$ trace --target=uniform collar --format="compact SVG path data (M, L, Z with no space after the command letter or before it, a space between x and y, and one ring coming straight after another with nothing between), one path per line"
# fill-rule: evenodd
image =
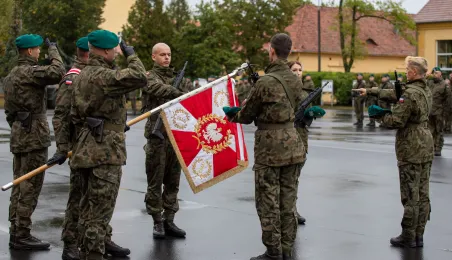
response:
M114 63L109 61L105 60L105 58L101 56L96 54L90 53L90 55L88 65L95 66L101 66L103 67L112 69L114 67Z
M266 67L265 72L266 74L278 71L286 70L288 69L287 60L285 59L278 59L276 60Z
M76 57L74 62L73 67L79 69L84 69L82 68L86 67L87 63L86 63L82 61L77 57Z
M168 77L170 78L174 77L174 67L171 66L167 67L162 66L156 63L154 63L153 70L158 74L162 76Z
M18 65L38 65L38 63L33 57L26 55L19 55L18 60Z

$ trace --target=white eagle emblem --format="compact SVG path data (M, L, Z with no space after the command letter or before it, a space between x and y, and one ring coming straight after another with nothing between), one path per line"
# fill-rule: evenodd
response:
M210 123L203 132L203 136L205 140L206 140L210 143L211 141L216 142L220 141L223 137L223 135L221 132L222 128L218 128L217 123Z

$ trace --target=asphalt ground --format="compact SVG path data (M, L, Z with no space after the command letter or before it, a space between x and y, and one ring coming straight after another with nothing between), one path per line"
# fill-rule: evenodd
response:
M295 259L304 260L419 260L424 259L435 260L452 259L452 205L450 201L452 197L452 136L446 136L443 157L435 157L431 174L430 191L432 206L431 221L427 224L424 249L398 249L390 246L389 239L401 232L400 222L403 210L400 201L398 172L394 149L395 131L378 128L357 128L352 125L355 119L350 110L327 110L326 117L315 121L310 129L308 159L301 175L297 206L302 215L308 219L306 225L299 226L295 248ZM144 121L132 127L127 134L128 161L123 170L121 188L111 224L113 228L113 240L120 245L131 249L132 253L128 259L191 260L243 260L264 252L265 248L262 243L260 227L254 204L253 141L255 126L244 126L250 166L247 170L197 194L193 194L183 174L179 193L180 209L176 216L175 223L187 231L187 239L174 239L156 240L152 238L152 218L145 212L144 197L146 189L146 180L144 164ZM10 191L0 193L0 259L35 260L48 260L61 259L62 245L60 238L69 185L69 167L65 164L49 169L46 173L45 182L33 220L32 234L51 243L51 249L43 252L20 252L8 249L8 211ZM12 155L9 151L9 128L4 117L0 117L0 185L12 181ZM49 149L49 157L55 152L54 141ZM48 118L51 123L52 111L48 111Z

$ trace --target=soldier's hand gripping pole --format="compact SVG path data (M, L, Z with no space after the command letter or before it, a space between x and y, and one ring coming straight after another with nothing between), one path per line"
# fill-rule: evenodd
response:
M228 79L237 75L239 75L249 66L245 63L228 75L222 77L212 82L179 97L149 111L127 122L127 126L129 127L149 117L153 114L157 113L186 99L196 95L206 90L211 88L219 83L223 81L227 81ZM22 176L3 186L2 187L2 191L5 191L27 179L39 174L52 167L56 164L50 165L46 164ZM69 159L72 155L72 151L67 154Z

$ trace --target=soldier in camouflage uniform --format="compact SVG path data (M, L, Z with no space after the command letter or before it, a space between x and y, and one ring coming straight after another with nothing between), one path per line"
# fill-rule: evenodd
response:
M177 196L179 189L179 185L181 174L181 168L174 150L169 139L168 139L164 128L158 129L163 136L163 139L153 133L154 128L159 114L155 114L150 117L146 123L144 136L146 137L147 143L144 147L146 155L145 165L148 185L145 197L145 203L148 214L152 216L154 221L153 234L154 238L164 238L165 235L177 237L185 237L185 231L177 227L174 223L175 213L179 210L179 206ZM194 89L191 83L185 79L181 83L177 88L172 86L174 80L177 74L170 65L171 59L171 50L167 44L159 43L153 47L152 53L152 57L154 61L154 66L152 70L147 72L148 85L143 90L147 97L148 110L151 110ZM164 188L162 193L162 184Z
M246 99L249 93L250 93L251 85L249 82L247 77L245 77L240 80L238 85L237 86L237 91L239 102L239 104L243 104L243 103Z
M315 88L314 82L313 82L310 74L306 74L305 81L304 79L303 86L304 88L313 91Z
M444 124L444 120L443 116L444 110L450 103L451 96L442 77L441 71L439 67L435 67L434 70L433 79L428 81L428 85L432 93L433 99L433 106L429 118L429 126L434 139L435 145L435 156L441 156L441 152L444 142L443 132Z
M88 38L90 45L89 62L73 83L73 92L71 104L71 114L72 122L76 125L83 125L77 132L77 141L74 145L71 160L71 167L80 174L82 191L78 227L79 233L80 259L101 260L106 252L105 244L109 223L112 217L119 189L122 172L121 166L126 162L125 136L124 132L126 123L126 94L139 88L146 86L147 82L144 67L131 46L127 46L121 41L121 49L128 62L128 69L118 70L113 69L119 38L113 33L102 29L89 34Z
M434 147L432 135L428 127L428 119L430 111L432 107L432 95L425 79L425 75L428 67L427 62L423 57L406 57L407 75L407 82L404 91L397 104L393 107L392 112L384 115L380 120L388 127L397 129L396 140L396 154L398 163L400 182L401 201L404 207L404 212L401 224L402 228L402 233L397 237L391 239L390 243L397 247L422 247L424 230L430 215L429 182ZM375 88L371 90L364 90L363 93L377 94L382 99L397 101L394 90L379 90Z
M390 79L389 74L385 74L382 76L380 89L385 90L385 89L389 89L393 90L394 89L394 85L390 82ZM385 109L391 109L391 103L387 101L379 99L378 100L378 106Z
M356 96L358 97L354 97L354 104L355 114L357 118L357 122L353 124L355 125L360 126L363 126L364 114L363 109L364 111L364 106L366 99L367 98L360 96ZM357 82L353 85L353 89L356 89L365 88L366 84L367 83L363 80L363 76L361 73L357 73Z
M288 260L292 259L292 251L297 229L297 219L294 211L297 197L298 185L298 179L302 165L306 159L306 152L301 139L294 126L295 108L301 101L302 84L299 78L292 73L287 65L287 58L291 50L292 42L288 35L280 33L272 37L269 49L269 56L271 63L265 70L266 75L260 78L253 87L243 108L237 113L226 113L231 122L246 124L254 123L258 126L255 135L255 164L253 168L255 172L255 194L256 206L262 229L262 240L267 249L265 253L250 260L255 260L281 259Z
M77 54L73 67L68 72L61 81L57 91L56 104L53 120L52 120L54 128L57 147L57 151L52 158L47 161L48 166L57 163L61 165L65 162L68 153L71 149L76 140L76 128L80 129L82 125L76 126L72 124L70 115L72 91L72 84L78 76L83 68L87 65L89 56L88 41L88 37L83 37L78 40L76 44L77 48L76 52ZM70 184L69 195L62 232L62 239L64 246L62 256L62 260L75 260L79 259L79 254L77 241L79 237L77 227L80 211L79 205L82 196L81 189L81 177L79 172L75 169L71 169L70 176ZM105 244L106 253L116 256L125 256L130 254L130 250L125 248L121 248L111 241L111 226L108 226Z
M374 74L370 74L369 79L366 86L368 88L378 87L378 85L375 81L375 79ZM368 96L366 102L366 106L369 107L372 105L377 105L378 101L378 99L377 98L373 96ZM369 123L365 126L374 127L375 127L375 119L371 118L370 119L370 123Z
M452 119L452 98L451 98L449 102L445 108L444 109L443 118L444 116L444 133L451 133ZM448 95L452 97L452 90L451 87L450 80L451 79L447 78L445 80L446 85L446 89L448 93Z
M51 64L47 66L38 66L38 60L40 53L40 46L43 42L42 36L29 34L18 37L15 42L19 52L18 65L14 67L4 80L5 106L6 119L11 128L10 149L14 156L13 169L14 180L46 163L48 155L48 148L51 144L49 127L46 114L46 86L58 83L66 70L57 49L56 44L46 39L46 44L49 48L48 51ZM31 217L37 205L45 174L41 173L13 187L10 198L9 219L11 223L9 247L15 249L27 249L44 250L49 248L50 244L39 240L30 234L31 224Z

